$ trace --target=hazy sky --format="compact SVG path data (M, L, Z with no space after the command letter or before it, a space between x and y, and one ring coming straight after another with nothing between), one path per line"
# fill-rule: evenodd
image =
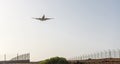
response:
M80 56L81 54L85 54L111 49L119 49L120 47L120 0L0 0L0 59L3 59L3 56L6 52L7 56L7 60L13 57L18 53L20 54L27 53L31 53L31 60L40 60L51 57L56 56L62 56L68 58L76 56ZM41 22L31 18L34 17L41 17L44 13L47 17L51 17L56 19L49 20L45 22Z

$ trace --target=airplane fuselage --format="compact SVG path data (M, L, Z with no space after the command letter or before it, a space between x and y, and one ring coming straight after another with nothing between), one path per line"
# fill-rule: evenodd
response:
M44 21L52 19L53 18L45 18L45 15L43 15L42 18L34 18L34 19L42 21Z
M35 18L35 19L43 21L46 21L48 19L44 18Z

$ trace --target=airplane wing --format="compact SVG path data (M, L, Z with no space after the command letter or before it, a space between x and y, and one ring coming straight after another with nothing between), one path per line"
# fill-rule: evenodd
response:
M54 18L45 18L45 20L49 20Z
M41 18L40 18L34 18L32 19L41 20Z

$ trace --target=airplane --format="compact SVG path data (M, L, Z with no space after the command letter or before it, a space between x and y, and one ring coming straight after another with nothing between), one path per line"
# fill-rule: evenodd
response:
M54 18L46 18L44 14L41 18L32 18L34 19L42 21L44 21L49 20Z

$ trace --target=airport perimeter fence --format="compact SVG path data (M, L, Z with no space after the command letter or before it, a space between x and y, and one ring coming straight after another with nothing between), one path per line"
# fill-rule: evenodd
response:
M1 61L10 61L23 60L30 60L30 53L20 54L19 56L18 52L16 55L10 55L4 54L2 59L1 57L0 60ZM10 59L10 56L14 56L12 57ZM9 59L8 60L8 58L9 58Z
M118 50L106 50L96 53L89 54L85 55L78 56L68 59L69 60L80 60L93 59L97 59L110 58L120 58L120 49L116 49Z

